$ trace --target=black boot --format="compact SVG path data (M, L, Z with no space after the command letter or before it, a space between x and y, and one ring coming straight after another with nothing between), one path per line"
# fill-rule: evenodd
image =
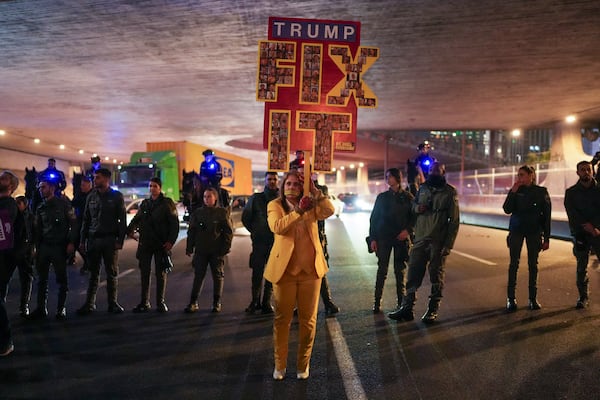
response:
M31 281L27 282L21 282L21 286L20 309L20 316L24 318L28 317L30 312L29 308L29 304L31 293L32 285Z
M224 281L222 277L221 277L214 280L213 291L213 307L211 311L214 313L218 313L221 312L222 308L221 301L224 283Z
M259 285L257 286L254 281L253 283L252 281L252 290L251 288L252 295L252 299L247 308L246 306L245 312L251 314L261 309L260 298L261 286Z
M374 297L374 302L373 307L372 309L374 314L377 314L381 312L381 301L383 293L383 289L384 281L378 277L376 281Z
M434 323L436 320L438 316L438 312L440 301L441 299L437 298L433 298L429 300L428 309L421 319L424 323L429 324Z
M65 304L66 306L67 292L67 291L63 289L60 289L58 297L57 308L56 319L58 320L62 320L66 319L67 314Z
M30 319L43 319L48 316L47 305L48 287L42 283L41 287L38 285L37 302L37 307L35 311L30 314Z
M327 276L323 276L321 283L320 294L322 299L325 307L325 311L327 315L332 315L337 314L341 309L333 302L331 298L331 294L328 283Z
M117 298L117 282L116 278L111 281L111 279L107 278L108 313L119 314L124 312L124 308L118 303Z
M262 302L261 311L262 314L273 314L274 312L273 305L272 307L271 300L273 291L272 284L271 282L265 280L265 284L264 285Z
M541 305L540 304L537 300L537 288L535 287L531 287L530 285L529 290L529 297L528 308L531 310L537 310L541 309Z
M87 292L86 301L80 308L76 311L78 315L88 315L92 313L96 310L96 304L95 306L96 298L96 293L98 286L98 282L93 282L93 279L90 279L90 281Z
M163 272L157 275L156 290L157 311L163 313L168 312L168 308L165 301L165 296L167 280L167 273Z
M393 312L388 314L389 318L399 321L410 321L414 320L414 312L413 310L416 299L416 293L408 293L403 299L401 307L397 310Z
M517 303L515 299L516 298L510 298L510 296L507 300L506 309L507 312L512 313L510 312L515 312L517 309Z

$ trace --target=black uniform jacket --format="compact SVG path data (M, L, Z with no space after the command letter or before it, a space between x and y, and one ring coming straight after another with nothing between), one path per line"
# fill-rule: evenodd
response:
M576 184L567 189L565 193L564 204L567 214L571 233L575 236L584 234L583 224L590 223L596 228L600 228L600 187L598 187L596 181L592 181L592 186L588 188L584 187L579 181Z
M175 244L179 231L179 222L175 204L172 199L166 197L161 193L156 200L148 199L143 200L140 205L139 210L130 223L127 229L128 234L139 231L139 246L140 250L144 250L153 251L162 249L164 244L168 242Z
M215 254L219 256L224 256L230 251L233 235L231 223L226 210L221 207L203 207L196 210L191 217L188 232L186 247L186 253L190 254L194 252L194 248L197 254Z
M504 212L511 215L509 225L509 231L525 234L537 233L538 232L542 233L545 241L549 241L551 222L551 203L547 188L533 184L528 186L522 186L515 192L510 191L507 196L503 205Z
M411 234L417 217L412 211L412 205L414 197L409 191L401 190L395 193L392 189L379 194L376 199L370 219L370 225L369 234L372 240L376 241L383 239L392 240L396 238L399 233L406 229Z
M66 245L69 243L75 244L76 236L76 218L73 209L68 201L61 197L56 197L46 200L37 207L35 220L36 244Z

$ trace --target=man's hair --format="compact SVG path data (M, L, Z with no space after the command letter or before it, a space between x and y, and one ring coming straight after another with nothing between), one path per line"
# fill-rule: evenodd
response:
M28 199L25 196L21 195L20 195L15 198L16 203L18 203L22 204L27 207L29 203Z
M160 178L158 177L153 177L150 179L150 183L151 182L158 184L158 186L162 188L162 182Z
M585 160L578 162L576 166L576 169L579 170L580 166L585 165L589 165L593 164L589 161Z
M279 176L278 175L278 173L274 171L269 171L265 172L265 177L269 175Z
M10 180L10 186L12 187L12 191L16 190L16 189L19 185L19 179L12 171L8 170L4 170L0 175L8 175Z
M94 172L96 173L94 174L98 174L108 178L110 178L112 174L110 170L106 168L100 168Z

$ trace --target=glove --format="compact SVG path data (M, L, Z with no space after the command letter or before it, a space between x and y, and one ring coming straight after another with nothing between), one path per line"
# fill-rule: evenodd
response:
M309 197L306 196L302 197L299 203L299 208L303 211L307 211L313 208L314 206L313 200Z

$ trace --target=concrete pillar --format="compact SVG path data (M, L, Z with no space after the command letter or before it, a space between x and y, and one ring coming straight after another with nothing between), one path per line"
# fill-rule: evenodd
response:
M336 184L338 185L342 185L346 184L346 171L341 169L337 169L336 174Z
M357 185L360 194L369 194L370 192L368 184L368 169L366 164L362 164L364 165L357 168Z

